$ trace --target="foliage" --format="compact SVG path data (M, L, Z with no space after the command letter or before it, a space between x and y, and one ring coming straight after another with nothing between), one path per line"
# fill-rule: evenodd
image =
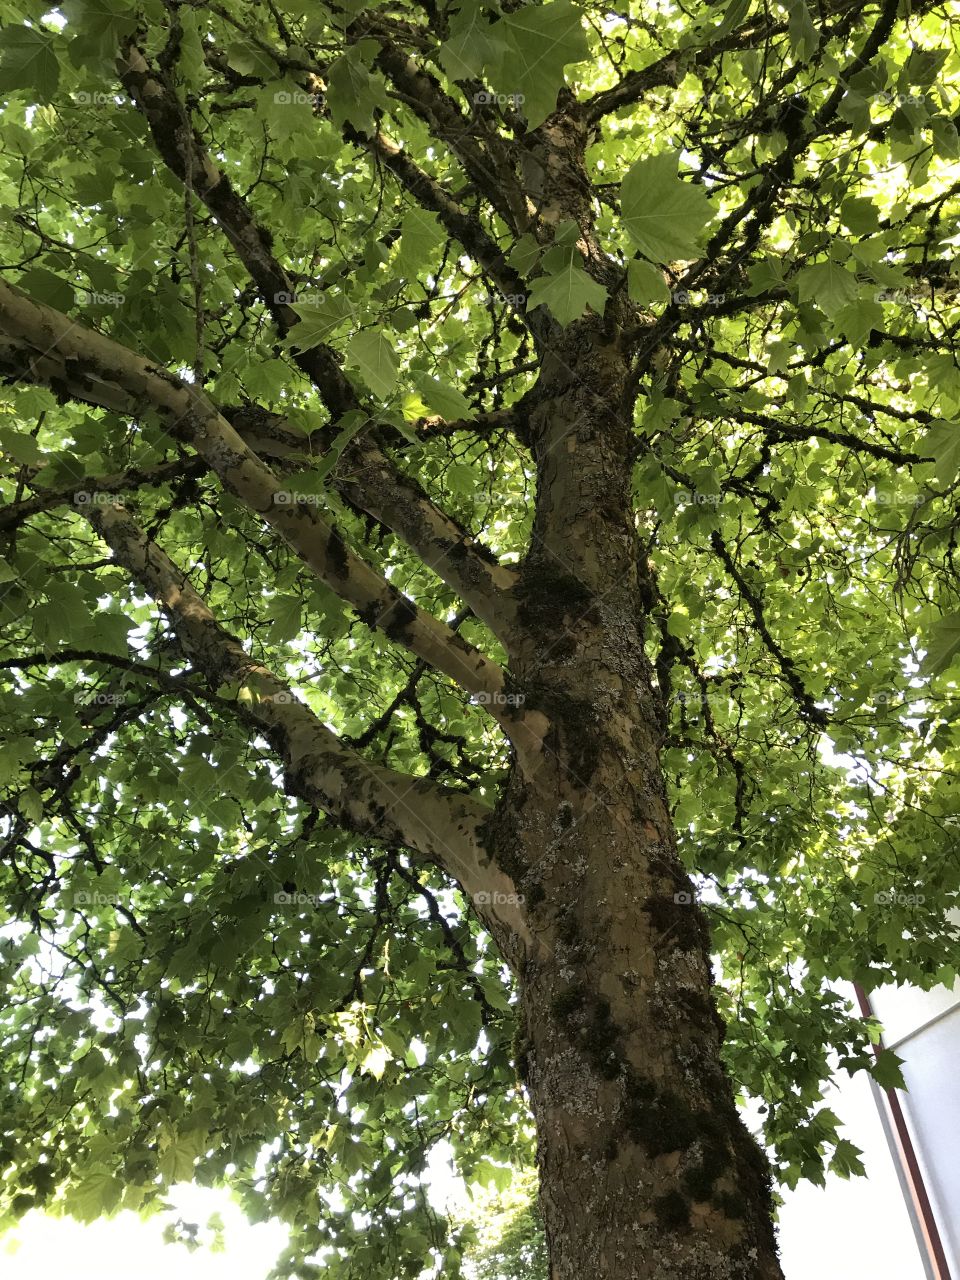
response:
M561 332L625 294L637 307L633 468L637 522L650 562L649 652L668 721L664 758L683 850L711 915L729 1068L740 1089L765 1100L765 1134L784 1182L857 1168L820 1096L833 1062L897 1083L896 1062L874 1066L867 1033L830 983L954 981L947 913L960 887L960 576L957 568L960 378L957 360L958 50L943 7L705 5L616 12L592 4L306 5L173 6L128 0L3 1L2 281L184 378L267 443L281 420L286 450L272 452L289 506L331 519L347 545L420 608L498 661L503 648L429 556L357 503L358 449L376 419L383 455L465 534L509 569L529 545L534 467L522 427L538 359L532 328ZM88 518L120 494L227 629L363 758L493 805L511 755L486 706L384 629L374 630L205 463L149 399L114 405L96 368L67 360L52 377L1 328L1 530L3 883L0 1183L10 1217L38 1204L87 1219L124 1207L151 1209L174 1180L232 1184L251 1217L280 1216L295 1232L281 1275L342 1277L416 1275L426 1261L454 1279L468 1234L435 1215L418 1180L432 1145L446 1138L469 1182L530 1158L529 1115L515 1068L514 996L505 966L450 877L376 832L318 816L261 728L257 682L217 684L185 658L150 593L117 562ZM590 235L566 219L516 226L516 199L539 184L533 130L551 118L559 97L587 103ZM154 121L115 58L133 40L179 107ZM256 218L253 230L223 207L185 139L192 130ZM345 402L333 412L313 373L331 349ZM286 273L279 292L250 269L272 257ZM500 1247L538 1274L510 1230ZM411 50L431 74L404 80Z
M529 1169L514 1179L511 1186L490 1200L476 1204L470 1216L477 1232L478 1243L468 1250L465 1259L465 1270L469 1280L548 1280L548 1263L543 1228L536 1206L535 1170Z

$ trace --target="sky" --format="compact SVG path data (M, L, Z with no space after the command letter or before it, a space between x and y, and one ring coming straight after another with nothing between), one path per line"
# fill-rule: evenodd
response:
M46 1280L69 1276L71 1280L130 1280L131 1275L141 1280L213 1280L263 1280L285 1244L286 1230L278 1223L249 1224L225 1192L180 1185L170 1197L185 1220L205 1222L211 1213L219 1212L224 1222L225 1251L216 1254L202 1248L191 1252L184 1245L164 1243L162 1234L167 1215L144 1221L128 1210L111 1219L84 1225L66 1218L52 1218L31 1210L16 1228L0 1237L0 1272L6 1280Z

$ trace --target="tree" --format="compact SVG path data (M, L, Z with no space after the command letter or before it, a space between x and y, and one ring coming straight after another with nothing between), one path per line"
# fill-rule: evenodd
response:
M461 1241L430 1209L418 1176L438 1139L451 1141L463 1176L483 1183L523 1156L533 1115L545 1229L554 1279L778 1278L769 1163L740 1120L734 1096L759 1098L776 1176L788 1182L859 1164L819 1097L833 1064L899 1081L831 982L949 979L947 910L958 889L956 823L958 601L957 59L946 7L923 1L605 9L558 0L436 6L66 0L59 10L28 0L4 4L0 89L6 96L0 366L3 373L5 840L3 1191L13 1216L38 1203L89 1218L123 1205L151 1209L178 1178L235 1185L249 1212L292 1224L284 1276L458 1275Z

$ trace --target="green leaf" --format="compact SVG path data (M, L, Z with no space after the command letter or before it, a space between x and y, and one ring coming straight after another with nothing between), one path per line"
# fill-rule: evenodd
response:
M425 373L412 373L412 380L424 401L437 413L447 420L471 419L476 416L476 412L462 393L458 390Z
M579 264L582 260L576 250L555 249L550 251L544 260L544 266L557 264L558 258L552 257L555 253L563 256L564 262L557 270L534 281L527 302L527 312L541 305L547 306L556 319L565 327L582 316L589 306L598 314L603 313L607 295L606 289L586 273Z
M921 674L928 676L940 675L953 665L960 652L960 613L955 613L944 617L935 624L923 642L926 651L926 655L921 666Z
M354 410L346 414L340 421L340 429L327 451L313 469L314 477L325 478L333 468L347 445L371 420L367 414L360 410Z
M182 1142L178 1139L171 1142L161 1154L158 1163L160 1173L168 1183L192 1182L195 1164L195 1155L194 1144L189 1141Z
M670 290L662 272L648 262L634 258L628 265L628 294L632 300L642 305L658 302L670 302Z
M465 0L449 18L450 37L439 47L439 61L445 72L454 80L479 79L484 68L499 66L508 48L508 42L503 38L502 23L491 24L480 4Z
M326 342L330 335L347 320L354 317L355 309L352 303L342 294L331 291L322 293L320 302L302 303L292 303L292 308L301 320L290 329L285 340L285 347L308 351Z
M904 1060L891 1050L884 1049L876 1057L871 1067L871 1075L883 1089L904 1089L906 1085L902 1075L901 1068Z
M858 347L862 345L872 329L881 327L883 322L883 310L881 305L869 297L860 297L839 310L836 316L836 322L840 331L854 347Z
M31 822L38 823L43 819L43 806L40 794L32 787L27 787L20 794L17 800L17 806L20 813Z
M404 215L401 225L401 236L398 260L402 268L411 269L413 274L427 267L433 251L446 238L436 215L428 210L412 209Z
M869 235L877 231L879 224L879 212L875 204L870 199L859 197L851 197L843 202L840 211L842 221L854 235Z
M370 126L376 109L387 109L390 104L382 78L371 73L363 59L374 57L379 51L379 46L375 40L360 39L330 64L327 75L327 89L326 100L333 120L340 129L348 122L362 131Z
M840 1139L836 1145L830 1163L830 1170L842 1178L848 1178L852 1176L865 1176L866 1171L861 1158L861 1152L853 1143L846 1139Z
M33 298L62 311L70 310L75 305L76 295L73 286L55 274L40 266L32 266L23 273L17 282L19 287Z
M942 485L949 486L960 474L960 423L949 421L941 421L932 426L918 442L918 451L921 456L933 458L936 477Z
M856 298L858 291L857 277L853 272L831 261L827 261L804 268L796 277L799 302L811 301L829 315L833 315Z
M555 0L543 5L527 5L505 14L495 26L496 39L504 41L503 53L492 51L498 63L490 81L505 94L514 97L527 120L528 128L536 128L555 110L558 92L564 85L564 67L590 57L581 11L568 0Z
M788 11L789 15L788 34L791 45L800 61L807 63L819 46L820 38L804 0L788 0Z
M621 185L622 224L633 242L646 257L658 263L690 259L697 256L700 233L714 214L709 199L702 187L681 180L678 174L678 154L671 152L664 152L639 161L629 170Z
M0 93L20 89L35 91L39 102L49 102L55 94L59 83L60 68L53 46L52 37L41 29L14 24L0 29Z
M387 1064L391 1056L389 1052L381 1043L371 1047L366 1053L360 1063L360 1069L362 1073L371 1075L378 1080L382 1078Z
M398 361L396 353L383 331L370 329L359 333L350 339L346 348L350 363L358 368L365 383L378 398L385 399L395 390L398 374Z
M64 1203L69 1211L82 1222L89 1223L108 1214L117 1207L124 1186L115 1174L110 1171L93 1167L75 1171L79 1183L69 1189Z

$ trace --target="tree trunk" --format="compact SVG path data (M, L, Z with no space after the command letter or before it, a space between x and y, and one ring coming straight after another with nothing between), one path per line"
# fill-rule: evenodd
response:
M540 710L551 723L537 770L516 768L490 833L497 863L516 882L531 935L519 977L526 1038L519 1054L537 1125L542 1204L550 1251L552 1280L614 1277L618 1280L771 1280L782 1277L774 1239L768 1164L739 1118L720 1058L723 1027L712 1000L708 932L678 855L659 762L660 708L643 646L645 572L631 512L626 369L614 346L579 326L575 338L556 357L555 390L537 407L531 426L540 479L532 549L516 592L522 631L510 660L525 710Z

